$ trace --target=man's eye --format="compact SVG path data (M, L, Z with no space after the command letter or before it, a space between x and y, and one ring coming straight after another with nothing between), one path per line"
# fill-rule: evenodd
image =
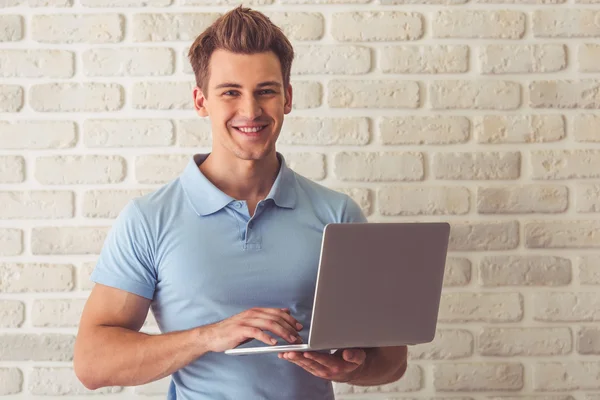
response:
M274 91L270 89L265 89L267 90L263 90L258 93L262 94L271 94L275 93Z
M237 91L227 91L223 93L224 95L231 96L237 95Z

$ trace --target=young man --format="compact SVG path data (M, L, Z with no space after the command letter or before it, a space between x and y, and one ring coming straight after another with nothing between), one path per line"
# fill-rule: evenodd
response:
M213 137L212 153L194 155L180 177L152 193L131 201L122 211L110 231L91 279L96 283L83 312L75 348L74 364L77 377L90 389L118 385L139 385L172 375L168 399L333 399L332 381L363 385L381 385L400 379L406 368L406 347L343 350L335 354L298 353L228 356L222 352L254 339L266 344L307 342L322 233L327 222L366 221L357 204L347 196L314 183L290 170L275 146L285 115L291 111L292 91L289 81L294 50L281 31L261 13L239 7L220 18L193 42L189 55L198 82L192 96L198 115L210 118ZM150 336L139 332L151 306L162 333Z

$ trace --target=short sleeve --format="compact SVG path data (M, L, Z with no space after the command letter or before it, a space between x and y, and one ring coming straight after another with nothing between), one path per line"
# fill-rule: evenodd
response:
M346 195L346 200L344 209L342 214L341 223L364 223L368 222L367 219L358 204L350 197Z
M127 291L149 299L153 298L155 288L157 280L155 269L153 265L152 248L152 242L146 222L136 204L132 199L121 211L111 227L103 245L100 256L90 278L93 282Z

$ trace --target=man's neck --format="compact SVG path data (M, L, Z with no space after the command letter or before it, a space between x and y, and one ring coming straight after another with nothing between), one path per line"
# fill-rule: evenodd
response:
M200 166L200 170L207 179L223 192L232 197L239 200L245 200L255 202L264 199L268 194L279 172L280 164L275 152L270 156L264 159L255 161L242 160L236 157L219 153L213 151Z

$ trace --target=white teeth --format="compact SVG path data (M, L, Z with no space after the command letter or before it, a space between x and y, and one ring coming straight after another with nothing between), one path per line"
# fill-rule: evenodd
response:
M236 129L238 129L243 132L246 133L254 133L259 131L265 127L261 127L247 128L240 127Z

